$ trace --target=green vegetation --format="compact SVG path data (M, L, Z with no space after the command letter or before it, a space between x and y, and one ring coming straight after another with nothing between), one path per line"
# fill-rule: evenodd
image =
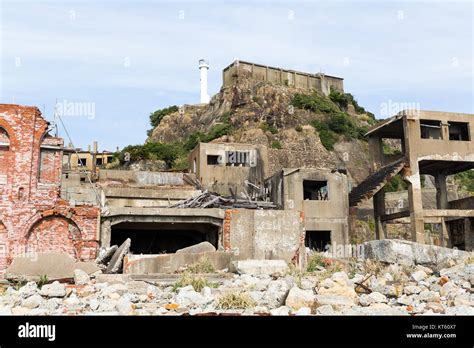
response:
M265 132L269 131L270 132L273 134L274 134L278 133L278 129L273 125L270 125L270 124L266 122L262 122L260 125L260 129L261 129Z
M214 273L215 269L211 262L206 258L202 258L197 262L191 265L187 268L187 272L188 271L195 274L204 273Z
M343 110L347 110L348 105L351 104L353 105L356 113L361 114L366 114L369 116L368 123L371 124L375 124L376 120L374 114L365 110L365 108L361 107L356 100L352 94L348 93L344 93L332 88L331 87L331 91L328 97L335 103Z
M224 135L228 134L233 130L228 120L230 116L228 113L221 116L222 122L215 124L208 133L196 132L191 134L188 138L183 141L177 141L168 143L154 142L148 142L143 145L128 145L115 155L121 164L125 164L125 153L129 153L131 162L143 160L162 160L166 163L168 167L174 170L184 170L188 168L187 157L190 151L200 142L209 142Z
M218 303L217 307L221 309L245 309L254 307L256 304L254 300L248 295L244 293L238 292L233 292L222 295L218 300Z
M325 148L329 150L333 150L335 144L339 138L339 135L342 135L349 139L362 139L367 130L367 126L359 126L346 111L348 104L355 102L354 98L348 93L345 94L332 89L329 99L315 91L311 94L295 94L291 104L296 107L324 115L324 120L315 120L310 124L317 129L322 143Z
M319 254L315 254L311 256L311 257L308 261L308 263L306 271L310 273L312 273L318 270L318 267L324 267L325 265L323 261L323 257Z
M282 146L280 142L281 141L275 140L273 142L272 140L271 147L271 148L276 149L282 149Z
M149 137L150 136L154 128L156 128L160 123L164 116L165 116L178 111L179 110L178 106L174 105L163 109L157 110L151 114L150 115L150 123L152 127L152 129L147 132Z
M200 292L204 287L216 287L217 285L213 283L210 283L206 278L202 277L196 276L188 272L184 272L181 276L179 280L173 285L173 291L176 292L179 288L184 287L191 285L194 289L196 292Z
M454 175L454 178L456 182L460 187L461 188L466 190L469 192L474 193L474 171L472 168L471 170L465 171Z
M407 189L407 185L400 174L396 174L391 180L391 181L387 183L384 187L385 192L393 192L402 191Z

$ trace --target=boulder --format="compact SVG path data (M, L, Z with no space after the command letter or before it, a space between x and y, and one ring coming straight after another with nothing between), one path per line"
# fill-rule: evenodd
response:
M424 265L439 266L451 259L462 261L469 258L470 253L455 249L423 244L405 240L388 239L382 240L373 240L363 244L363 257L389 263L396 263L408 265L415 265L419 264Z
M29 309L33 309L39 307L42 303L44 301L42 297L38 294L35 294L25 299L21 302L21 306Z
M36 253L25 256L19 256L14 258L10 266L6 269L5 278L13 280L27 280L38 281L45 276L49 280L56 280L60 279L73 278L75 269L81 269L90 275L100 270L93 262L77 262L69 255L61 253Z
M82 270L81 269L78 269L74 270L74 281L76 285L86 285L90 280L90 278L88 274Z
M64 297L66 294L66 289L65 285L60 283L56 281L51 284L43 285L39 293L43 296L48 297Z
M234 261L233 264L237 273L242 274L259 275L282 274L286 273L289 269L287 263L283 260L243 260L241 261Z
M198 253L211 252L215 252L216 248L210 243L206 241L184 248L180 249L176 251L176 254L183 253L189 253L194 254Z
M288 307L293 311L297 311L303 307L307 307L311 308L314 307L315 299L313 292L309 290L302 290L295 286L291 288L286 299L285 304Z

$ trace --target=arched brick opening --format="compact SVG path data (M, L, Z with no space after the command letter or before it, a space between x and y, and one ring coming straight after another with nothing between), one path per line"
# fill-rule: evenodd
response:
M65 253L78 260L80 259L81 241L82 241L80 229L75 222L61 215L53 215L42 218L35 222L26 235L26 252L52 252Z
M0 184L0 193L5 194L4 190L7 184L9 171L13 164L12 161L13 160L10 141L10 137L8 131L0 125Z
M9 252L8 235L7 230L4 224L0 221L0 273L4 273L3 272L8 266L10 262L9 256Z

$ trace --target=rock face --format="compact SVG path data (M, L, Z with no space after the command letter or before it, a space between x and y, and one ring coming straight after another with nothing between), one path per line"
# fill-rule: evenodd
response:
M283 260L244 260L242 261L236 261L233 263L236 270L239 274L260 275L268 275L276 273L282 274L288 271L288 267L287 263Z
M364 250L364 257L367 258L390 263L396 263L408 265L441 265L451 259L461 260L469 258L469 253L464 251L431 245L422 244L404 240L386 239L384 240L375 240L367 242L363 244Z

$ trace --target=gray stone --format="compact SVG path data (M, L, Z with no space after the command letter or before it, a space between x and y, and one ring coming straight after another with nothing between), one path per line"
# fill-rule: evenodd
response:
M111 259L111 260L106 269L106 273L115 273L119 272L122 267L123 261L123 259L128 252L129 252L131 244L131 239L129 238L128 237L116 251Z
M445 309L441 303L435 302L428 302L425 307L425 311L431 310L433 313L438 313L443 314L445 313Z
M458 306L448 307L445 314L450 315L464 315L462 316L469 315L474 315L474 307L472 306L460 305L462 306Z
M189 253L193 254L207 252L215 252L216 248L210 243L206 241L184 248L180 249L176 251L176 254L185 253Z
M234 261L233 264L236 270L240 274L261 275L278 274L285 274L289 269L287 263L283 260L243 260L241 261Z
M49 281L58 279L73 278L75 269L83 269L86 273L91 274L100 270L93 262L76 262L70 255L59 253L34 253L33 255L25 256L19 256L14 258L12 263L6 270L5 278L14 280L23 279L35 281L39 281L42 277L46 277Z
M291 310L296 311L303 307L308 307L312 308L314 306L315 298L313 292L309 290L302 290L297 287L292 287L289 292L285 302L285 305L291 309Z
M316 309L316 314L325 315L330 315L334 314L334 310L332 306L330 305L322 305Z
M291 314L293 314L297 316L306 316L311 315L311 308L307 307L302 307L296 311Z
M36 282L31 281L26 284L18 290L18 293L21 298L26 298L31 296L37 293L38 292L38 288Z
M417 282L419 282L425 279L427 276L426 272L423 271L423 270L419 270L411 274L411 278Z
M176 303L180 305L180 307L188 307L201 306L206 304L207 301L208 300L199 293L198 292L197 293L191 285L179 289L178 293L176 296Z
M432 265L436 266L450 259L463 260L469 258L469 253L464 251L436 246L423 244L404 240L388 239L382 240L375 240L364 243L364 252L363 257L389 263L396 263L408 265L413 265L417 264L426 265Z
M403 290L405 294L410 295L414 294L418 294L423 290L419 287L414 285L407 285L409 286L405 286L405 288Z
M384 303L388 302L386 296L378 292L372 292L369 294L363 294L359 297L359 301L362 306L368 306L374 303Z
M277 308L271 310L270 313L273 316L288 316L290 312L290 308L286 306L281 306Z
M43 285L40 291L40 295L47 297L64 297L66 294L66 289L65 285L60 283L56 281L51 284L49 284Z
M75 271L74 269L74 281L76 285L86 285L88 282L89 284L90 279L89 275L84 271L80 269L76 269Z
M29 309L33 309L39 307L42 303L44 301L42 297L38 294L35 294L25 299L21 302L21 306Z
M334 307L332 308L339 308L349 306L354 306L355 304L353 299L349 297L344 296L332 295L322 295L320 294L315 296L316 304L317 308L318 307L325 305L330 305Z
M117 301L116 307L118 311L121 315L130 315L132 312L133 311L132 306L132 302L129 300L125 298L121 298L121 299Z
M99 252L99 255L96 260L96 263L106 265L110 260L111 259L118 248L118 246L116 245L114 245L108 248L101 248Z

